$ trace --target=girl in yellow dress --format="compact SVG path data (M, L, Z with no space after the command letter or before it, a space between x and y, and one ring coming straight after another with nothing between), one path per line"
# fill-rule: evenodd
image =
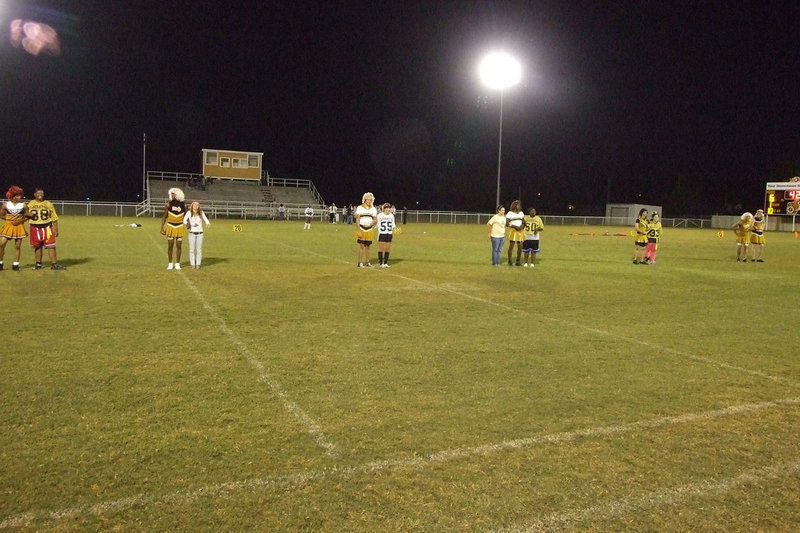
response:
M633 264L647 264L644 255L645 249L647 245L648 217L648 211L645 209L641 209L635 224L635 244L633 260Z
M27 207L22 201L23 189L18 186L12 186L7 191L6 196L8 200L0 205L0 218L4 219L4 223L0 231L0 270L3 270L3 261L5 250L8 240L13 240L15 248L12 270L19 271L19 261L21 253L21 247L22 241L28 234L23 224L28 217L28 212Z
M168 192L169 201L165 206L164 213L162 219L162 235L166 235L168 242L168 263L167 270L181 270L180 264L182 249L182 240L186 233L186 229L184 223L184 216L187 211L184 194L179 188L170 188ZM175 262L173 265L173 248L175 248Z

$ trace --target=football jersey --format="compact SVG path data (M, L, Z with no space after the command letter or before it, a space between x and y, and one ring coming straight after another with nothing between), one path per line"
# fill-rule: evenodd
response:
M40 201L33 199L28 204L28 210L31 217L30 220L30 224L36 226L45 226L49 225L53 222L59 220L55 209L52 203L47 200Z
M382 212L377 215L378 233L381 235L389 234L390 235L392 234L395 226L395 218L393 214L385 214Z
M662 230L662 225L660 221L658 222L650 222L647 227L647 236L649 240L654 240L657 242L660 237Z
M526 240L534 240L539 239L539 233L543 227L543 223L541 219L538 215L534 216L526 215L524 218L524 223L525 236Z

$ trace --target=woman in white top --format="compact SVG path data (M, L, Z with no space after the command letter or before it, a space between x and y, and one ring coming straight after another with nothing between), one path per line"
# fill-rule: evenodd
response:
M184 215L184 224L188 227L189 251L190 264L192 269L199 269L201 264L202 256L202 249L204 233L203 228L203 222L206 226L210 226L210 223L200 206L199 202L196 201L191 203L190 210Z
M520 200L514 200L511 204L508 212L506 216L508 227L510 228L508 236L509 245L507 250L508 260L508 265L512 267L512 261L513 251L516 246L516 266L521 266L521 262L522 246L525 239L524 228L524 214L522 209Z
M377 209L373 206L374 196L371 192L367 192L362 197L362 204L356 208L355 217L355 222L357 226L356 237L358 245L358 267L371 267L370 258L370 247L374 239L374 228L377 222Z
M507 222L505 214L505 208L502 206L498 206L496 214L491 218L487 224L487 230L492 246L492 266L500 266L500 258L505 238L506 226Z

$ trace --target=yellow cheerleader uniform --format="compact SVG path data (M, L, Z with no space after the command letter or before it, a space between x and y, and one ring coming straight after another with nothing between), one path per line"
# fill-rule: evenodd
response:
M186 207L185 203L177 200L171 200L167 205L167 218L164 227L167 238L183 238L187 232L183 221L186 211Z
M28 234L23 224L19 222L25 220L25 204L21 202L16 204L9 200L5 204L5 221L0 231L0 236L10 239L21 239L27 236Z
M764 233L766 224L766 220L762 217L761 219L755 218L753 224L751 231L750 240L751 244L765 244L765 238Z
M635 224L635 244L642 247L646 246L647 242L647 235L649 226L649 222L646 218L642 217L643 218L638 218Z

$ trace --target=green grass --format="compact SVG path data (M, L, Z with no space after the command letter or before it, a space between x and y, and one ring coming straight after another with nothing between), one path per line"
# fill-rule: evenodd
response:
M643 531L792 530L800 520L800 376L793 321L800 242L790 233L769 233L764 264L736 264L733 235L719 238L713 230L665 229L656 266L631 265L632 238L581 234L586 228L549 226L543 234L541 260L535 269L490 266L490 247L483 225L407 225L394 241L390 269L357 269L353 227L315 222L311 231L302 231L302 222L211 221L201 270L166 271L166 244L154 219L143 219L141 228L114 227L131 219L63 217L58 251L67 272L32 271L32 251L24 246L21 272L0 271L6 282L6 346L0 359L0 530L156 530L473 531L518 530Z

